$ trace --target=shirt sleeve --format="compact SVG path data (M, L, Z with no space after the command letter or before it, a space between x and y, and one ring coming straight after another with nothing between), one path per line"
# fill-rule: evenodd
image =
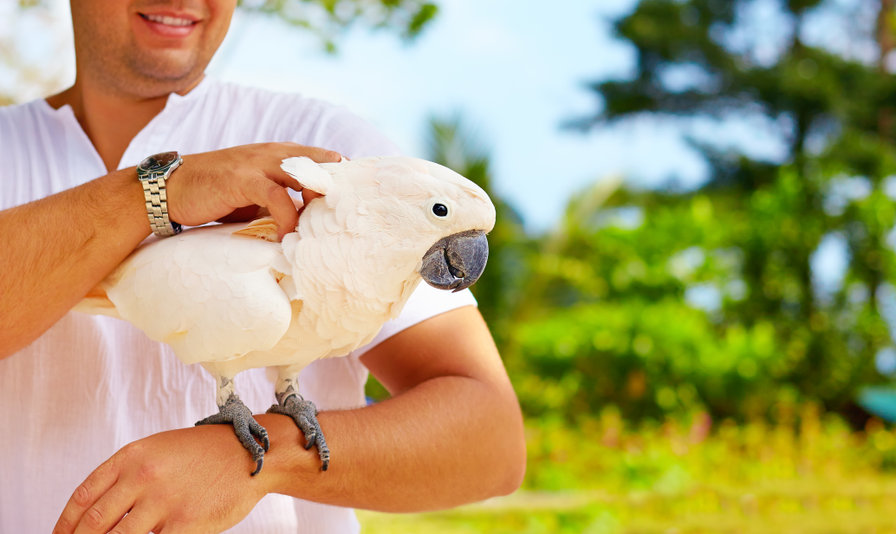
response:
M402 151L385 135L366 120L353 113L344 107L309 98L305 103L305 112L299 118L301 124L297 123L294 128L295 132L306 131L298 142L337 151L350 158L356 158L376 156L396 156L403 155ZM312 119L309 129L308 118Z
M477 306L477 302L471 291L467 289L457 292L436 289L425 283L420 283L412 294L399 316L385 323L375 338L368 344L357 349L350 354L354 357L359 357L367 352L383 341L405 329L437 315L465 306Z
M350 158L357 158L375 156L397 156L404 155L400 149L386 136L365 120L355 115L344 108L335 107L330 111L333 116L331 120L332 126L327 133L328 138L321 146L329 146Z

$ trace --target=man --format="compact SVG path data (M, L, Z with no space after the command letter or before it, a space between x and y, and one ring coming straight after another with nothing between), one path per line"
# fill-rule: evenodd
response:
M486 326L467 295L418 290L398 321L386 326L376 342L349 357L314 363L302 375L304 393L322 409L319 418L332 452L331 468L322 474L315 450L306 451L297 426L287 416L257 415L272 437L263 472L250 478L253 463L228 426L190 426L212 410L213 384L197 367L181 365L166 346L152 342L123 321L68 311L150 233L145 197L134 167L144 156L179 149L185 162L169 177L167 206L171 221L186 225L250 218L261 205L273 214L282 235L295 226L298 216L287 190L300 187L278 168L283 157L306 155L320 162L396 152L379 134L344 110L310 100L218 83L204 78L204 70L227 31L236 0L78 0L72 2L77 74L74 86L48 99L0 110L0 151L4 159L0 191L0 415L3 483L0 489L0 532L218 532L237 525L233 532L356 532L359 526L347 506L405 512L446 507L513 491L520 483L526 462L519 407ZM244 401L257 412L273 401L264 370L253 370L236 377ZM394 394L391 399L369 407L361 407L367 368Z

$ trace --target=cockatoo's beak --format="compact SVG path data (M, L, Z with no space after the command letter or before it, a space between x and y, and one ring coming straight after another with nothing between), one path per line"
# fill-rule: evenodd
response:
M473 285L479 278L484 270L488 257L488 244L484 231L473 230L455 234L441 239L432 246L423 258L420 274L425 281L432 286L439 289L451 289L456 292Z

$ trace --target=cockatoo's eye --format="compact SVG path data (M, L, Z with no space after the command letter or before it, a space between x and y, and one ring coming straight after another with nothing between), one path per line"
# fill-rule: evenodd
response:
M432 207L432 211L435 216L442 218L446 217L448 215L449 211L447 206L441 203L435 203Z

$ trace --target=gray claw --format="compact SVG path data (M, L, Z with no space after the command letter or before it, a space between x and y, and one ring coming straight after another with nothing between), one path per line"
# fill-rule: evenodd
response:
M256 469L249 475L254 477L256 475L260 472L263 466L264 461L263 457L259 458L256 462Z
M255 476L263 468L264 454L269 448L270 444L266 429L255 420L250 411L235 394L230 394L224 406L220 407L220 411L196 423L196 426L210 424L231 424L237 437L242 445L251 455L256 464L256 468L250 475ZM262 445L258 444L257 438L262 441Z
M273 404L267 412L291 416L306 438L305 449L309 449L316 445L321 462L321 471L327 471L330 458L330 452L317 418L318 411L313 402L304 400L301 396L293 393L280 400L278 404Z

